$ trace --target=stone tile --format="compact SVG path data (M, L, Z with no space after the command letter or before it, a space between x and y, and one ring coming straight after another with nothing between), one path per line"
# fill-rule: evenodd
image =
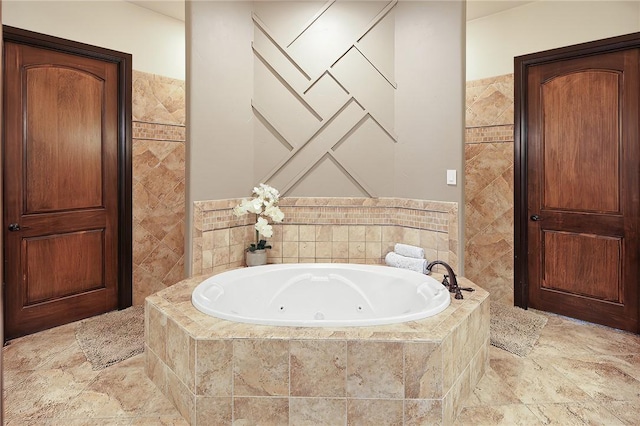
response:
M365 240L365 226L353 225L349 226L348 227L348 238L349 242L364 242Z
M166 362L166 341L167 337L166 335L167 319L166 315L153 305L147 302L145 309L145 315L147 335L146 340L149 344L151 350L158 355L160 361Z
M145 213L143 217L138 218L142 226L152 235L158 240L163 240L166 236L180 219L180 218L172 214L167 214L166 209L148 209Z
M513 167L514 160L513 153L513 143L486 143L488 144L469 145L465 145L465 152L474 150L468 154L473 158L466 157L465 166L465 194L467 199L472 199L484 189L491 182L503 175L504 172Z
M345 341L292 341L290 350L291 370L290 374L291 380L290 394L294 396L315 397L346 397L346 370L347 346Z
M316 243L314 242L299 242L298 254L300 258L315 258L316 256Z
M404 413L404 425L408 426L419 425L433 425L442 424L442 404L441 400L418 399L420 400L405 400Z
M73 324L53 328L39 333L10 340L7 345L2 348L3 363L3 367L5 374L9 371L15 371L34 370L41 366L50 359L57 354L72 346L77 344L75 337L75 328ZM43 340L48 341L47 345L42 345Z
M177 376L180 381L192 392L195 390L195 340L179 325L171 318L167 319L166 338L166 361L167 365Z
M613 401L634 401L640 399L640 382L617 367L618 363L599 357L582 357L578 358L560 358L554 359L553 366L559 372L597 402L606 403Z
M233 346L231 340L198 340L196 344L198 356L196 362L196 395L211 396L232 396L233 356Z
M606 405L606 409L612 413L626 425L636 425L640 416L640 398L635 400L627 401L612 401ZM602 409L598 408L598 412Z
M184 256L181 256L175 264L169 271L165 277L163 278L162 283L167 287L177 283L185 278Z
M367 225L366 227L365 225L365 241L368 242L381 242L382 240L382 227L380 226Z
M64 368L40 369L25 379L19 386L15 386L4 395L5 419L10 420L19 418L38 419L44 419L54 417L63 411L66 406L99 374L86 367L68 369Z
M159 243L140 264L140 267L157 279L162 281L167 274L176 263L180 260L181 256L177 255L173 250L162 243Z
M297 225L283 225L283 242L298 242L299 240L299 226Z
M348 254L350 260L355 259L366 259L366 254L365 250L366 250L365 242L349 242Z
M404 344L404 356L405 398L418 399L432 399L444 397L445 390L443 390L443 371L444 365L442 361L442 347L436 343L420 342Z
M133 117L135 121L150 122L159 122L171 124L179 124L183 125L185 122L185 94L184 81L146 73L134 71L133 78Z
M390 242L394 244L398 242L402 241L401 228L398 226L382 226L382 242L386 241Z
M333 231L333 226L331 225L316 225L315 237L315 241L318 242L330 242L332 241Z
M304 242L315 242L316 240L316 226L314 225L299 225L299 241Z
M528 407L539 419L541 423L547 425L551 424L562 425L580 425L589 424L594 425L621 426L625 424L605 408L596 403L572 403L568 404L557 404L529 405Z
M324 425L329 426L346 423L346 399L316 398L290 398L289 424L299 426L320 426Z
M133 233L133 265L140 265L159 243L159 241L138 222L134 220Z
M152 275L141 267L134 267L133 274L133 305L140 305L144 304L144 299L148 296L166 288L166 285L162 282L165 280L161 280Z
M605 358L612 361L616 363L617 368L634 378L640 381L640 354L633 354L617 355L617 354Z
M437 241L437 233L433 231L425 230L420 230L419 234L420 236L420 241L419 246L425 249L425 251L430 249L434 250L438 250Z
M335 240L332 244L332 259L349 259L349 242L338 241L337 243Z
M401 426L403 423L403 400L366 399L347 399L347 425L396 426Z
M593 354L627 354L640 353L640 336L602 326L592 324L582 321L551 315L550 319L551 323L543 329L537 344L529 356L559 356Z
M145 367L144 369L145 373L149 378L161 392L166 393L167 377L166 364L159 359L157 355L151 350L147 344L145 344L145 350L144 354L145 358Z
M522 402L519 398L515 396L513 392L495 372L492 368L488 368L485 374L480 380L477 385L473 390L471 395L466 402L466 406L504 405L521 404Z
M299 243L297 242L292 242L284 241L283 244L282 252L283 258L297 258L299 254Z
M178 415L178 417L164 416L151 416L139 417L132 420L130 424L133 426L188 426L189 424L185 419Z
M548 360L543 359L538 363L531 359L519 359L511 358L507 359L490 360L491 367L506 385L512 390L514 395L524 403L561 403L591 400L589 395L580 388L575 380L570 380L551 366Z
M195 397L183 383L178 378L174 373L168 370L167 375L167 397L176 408L177 411L191 424L193 424L195 420Z
M351 398L402 398L404 393L403 372L403 348L401 343L387 342L348 341L347 346L347 396Z
M115 369L106 369L100 372L95 379L81 392L66 405L56 416L62 418L79 418L133 416L137 416L143 413L146 406L154 395L155 386L145 373L144 369L137 366ZM143 359L138 355L137 359Z
M289 394L289 342L281 340L234 340L233 344L234 356L233 378L234 396L276 396Z
M370 259L380 259L382 256L382 252L381 243L379 242L366 242L365 245L365 258Z
M411 228L402 228L401 233L401 239L397 242L401 242L405 244L419 246L420 244L420 230ZM448 246L447 249L448 251Z
M244 228L245 227L236 227L230 229L230 245L245 245L245 240L246 232Z
M235 397L233 400L233 412L234 424L245 425L256 425L260 424L269 425L289 425L289 402L288 398L267 397Z
M208 397L198 396L196 399L196 424L205 426L208 425L228 425L232 424L233 411L232 406L232 397Z
M212 232L213 244L213 248L222 248L230 246L230 229L217 229Z
M483 406L464 408L453 425L460 426L492 426L496 425L515 426L522 426L543 425L533 412L525 404L519 404L515 405Z
M319 259L330 259L332 256L332 242L328 241L323 241L321 242L316 242L315 245L315 257Z
M490 84L482 93L480 93L472 104L467 107L475 113L473 118L467 117L467 126L478 126L495 125L503 112L513 105L513 99L506 95L498 88Z
M335 242L348 242L349 240L349 227L347 226L333 226L332 229L332 241Z

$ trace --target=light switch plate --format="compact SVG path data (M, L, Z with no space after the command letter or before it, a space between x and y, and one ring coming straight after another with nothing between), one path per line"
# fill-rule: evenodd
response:
M448 171L447 169L447 177L446 181L447 185L454 185L454 187L457 183L457 174L455 169L451 170L450 168Z

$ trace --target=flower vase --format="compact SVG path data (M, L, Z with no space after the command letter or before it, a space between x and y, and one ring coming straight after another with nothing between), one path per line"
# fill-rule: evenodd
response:
M259 249L261 250L249 251L246 252L246 265L249 267L254 266L265 265L267 262L267 254L266 249Z

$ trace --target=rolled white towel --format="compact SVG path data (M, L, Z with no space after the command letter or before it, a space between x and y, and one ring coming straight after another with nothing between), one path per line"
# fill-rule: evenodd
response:
M394 252L389 252L385 257L385 263L389 266L406 269L421 273L427 273L427 263L426 259L419 259L408 257L403 256L398 254Z
M394 249L395 253L407 257L415 258L420 259L425 259L425 253L423 248L406 244L396 243Z

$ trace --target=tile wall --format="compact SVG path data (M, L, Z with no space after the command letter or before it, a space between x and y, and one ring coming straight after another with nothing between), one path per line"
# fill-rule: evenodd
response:
M180 80L134 71L133 76L133 265L133 304L142 304L145 297L181 280L184 274L185 164L185 82Z
M329 262L383 264L385 255L399 242L424 247L427 260L442 260L449 263L456 271L458 260L458 234L457 203L385 198L304 198L289 197L281 199L280 206L285 215L284 223L274 225L274 235L269 240L268 263ZM209 274L232 267L242 266L244 262L244 250L255 238L254 224L256 216L248 215L238 218L233 215L232 208L241 201L236 199L196 202L194 208L193 253L192 275Z
M466 91L465 183L465 276L491 293L492 300L501 300L512 304L513 292L513 251L514 247L513 216L514 207L513 192L514 136L513 132L514 114L513 74L467 82Z

